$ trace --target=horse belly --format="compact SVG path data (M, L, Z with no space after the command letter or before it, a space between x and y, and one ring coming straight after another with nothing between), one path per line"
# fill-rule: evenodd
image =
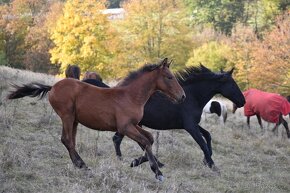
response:
M105 109L100 109L92 107L90 108L84 112L82 111L83 112L78 111L77 118L78 122L87 127L95 130L114 131L116 131L116 120L115 115L111 112L108 110L111 108Z
M82 118L78 118L78 122L87 127L95 130L106 131L116 131L116 125L112 123L114 122L112 118L112 121L105 121L102 119L92 119L88 120L87 118L83 119Z

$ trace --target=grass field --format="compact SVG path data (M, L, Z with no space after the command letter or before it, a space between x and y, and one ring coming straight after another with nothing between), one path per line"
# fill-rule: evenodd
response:
M122 144L123 160L121 161L116 158L112 141L113 132L100 132L88 129L83 126L79 126L77 137L77 148L81 156L91 170L89 171L77 169L72 164L66 149L60 140L62 126L60 120L51 107L46 98L40 101L35 98L26 98L10 101L4 99L11 88L9 83L21 84L36 81L51 85L58 80L51 76L1 67L0 68L0 192L116 192L121 193L134 192L166 192L170 193L183 192L210 192L214 193L221 192L271 192L275 193L284 192L290 192L290 140L286 136L285 129L280 125L278 135L273 134L270 129L274 126L264 123L266 130L262 132L258 125L256 118L251 119L252 129L248 129L240 108L235 115L229 112L228 120L225 126L220 125L217 117L213 115L202 120L201 125L212 133L213 149L213 159L221 171L221 176L202 165L203 153L194 140L184 130L161 131L159 137L159 143L153 146L154 153L158 150L158 157L160 161L166 164L161 170L166 178L163 183L156 181L147 163L135 168L130 168L131 161L143 153L137 144L126 137ZM224 100L230 110L231 102ZM148 129L156 136L156 131ZM285 118L289 125L289 117Z

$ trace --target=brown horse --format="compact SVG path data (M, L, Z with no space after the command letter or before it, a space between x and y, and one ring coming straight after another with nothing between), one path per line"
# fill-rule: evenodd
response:
M71 65L69 64L65 72L66 79L67 78L71 78L78 79L79 81L80 77L80 72L81 72L80 68L76 65Z
M165 58L160 64L156 64L146 65L142 68L130 74L123 82L122 86L111 88L101 88L93 86L83 82L72 79L64 79L58 82L53 86L44 85L37 83L26 84L21 87L15 86L16 90L10 93L7 98L12 99L21 98L27 96L43 98L49 91L49 102L62 121L63 127L61 140L67 149L74 166L81 168L86 168L85 164L75 149L76 137L78 123L95 130L112 131L116 131L136 141L146 153L150 163L151 168L158 180L162 181L163 177L152 151L153 137L150 133L137 126L143 115L143 111L145 103L154 92L158 90L163 92L169 97L177 102L184 101L185 97L184 91L174 76L169 69L169 64Z
M99 81L102 82L102 79L100 75L95 72L87 71L84 75L83 80L90 79L94 79Z

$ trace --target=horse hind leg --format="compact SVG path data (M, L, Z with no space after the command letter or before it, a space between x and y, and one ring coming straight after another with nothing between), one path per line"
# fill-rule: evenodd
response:
M143 134L139 132L139 127L137 130L136 126L132 125L130 125L126 128L118 130L122 134L123 134L137 142L142 148L143 149L145 149L150 165L151 170L155 173L155 178L159 180L159 181L163 181L164 178L163 175L159 169L158 165L152 152L152 147L151 143L148 139L148 138L143 135Z
M287 135L288 138L290 138L290 133L289 128L287 122L283 119L282 115L280 115L279 122L281 122L285 128Z
M123 139L124 135L120 134L121 133L116 132L112 139L113 140L114 148L115 146L115 151L117 156L120 160L122 159L122 155L120 147L121 143Z
M63 126L62 134L61 139L62 143L64 144L68 151L71 159L74 165L79 168L87 168L86 164L84 162L79 155L75 149L76 141L76 137L77 127L78 123L74 121L74 118L68 117L64 118L62 118Z

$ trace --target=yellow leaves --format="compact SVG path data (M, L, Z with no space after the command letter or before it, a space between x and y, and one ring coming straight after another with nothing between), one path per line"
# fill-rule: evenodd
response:
M101 69L98 73L105 77L109 75L111 72L110 68L104 68L105 65L110 65L113 55L110 46L115 44L109 42L113 42L115 37L114 32L111 28L106 16L101 11L105 9L105 1L101 1L85 0L81 1L77 0L69 0L65 5L63 11L63 16L57 21L57 25L51 33L51 38L56 46L50 51L52 56L50 61L54 62L61 63L62 67L61 69L64 70L66 65L71 63L78 64L83 71L88 70Z
M162 57L171 57L177 64L184 65L186 61L189 48L192 42L189 35L191 31L186 23L186 19L182 19L184 15L184 10L178 1L172 2L174 1L161 0L157 1L153 0L142 1L138 0L130 0L124 2L123 7L126 11L125 19L119 22L118 23L117 28L122 34L123 47L121 48L126 56L119 56L123 59L118 60L119 64L125 67L138 63L151 62L155 61ZM125 61L121 60L125 59Z

